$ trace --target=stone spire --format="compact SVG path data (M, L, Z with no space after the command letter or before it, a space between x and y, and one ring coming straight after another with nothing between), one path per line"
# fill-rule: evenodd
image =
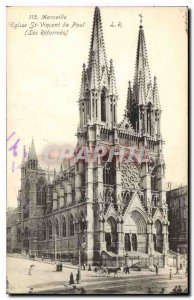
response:
M108 77L108 71L106 55L103 34L101 18L100 10L97 6L95 9L93 23L93 27L91 41L89 56L88 66L88 70L91 75L92 69L94 66L94 60L96 64L98 84L100 87L100 82L104 81L103 82L103 86L107 83Z
M63 176L63 166L61 162L60 171L60 176Z
M154 79L153 94L153 100L154 108L160 110L160 103L158 89L157 81L157 77L155 75Z
M113 60L111 58L110 62L109 77L109 95L117 95L116 82L114 68L113 64Z
M51 184L50 177L50 171L49 166L48 164L47 176L47 180L48 184Z
M56 169L54 167L53 177L53 181L57 180L56 179Z
M32 137L32 141L31 146L29 150L28 156L28 160L33 160L38 161L38 160L35 149L34 140Z
M98 71L95 55L94 51L92 54L91 68L90 71L90 89L98 89L99 82L98 77Z
M24 168L25 167L27 152L26 151L25 144L23 147L23 152L22 161L21 168Z
M132 92L131 83L129 80L128 85L127 99L125 111L125 115L130 119L131 112L132 108L132 101L133 103Z
M85 93L87 85L87 78L86 73L85 64L83 64L82 75L81 83L80 96L80 100L81 100L85 98Z
M149 65L146 46L145 37L143 28L142 23L142 18L140 21L137 50L136 59L135 73L134 80L134 87L133 87L137 104L144 104L147 100L147 96L151 83L151 78L149 69ZM141 97L141 98L138 97L142 96Z

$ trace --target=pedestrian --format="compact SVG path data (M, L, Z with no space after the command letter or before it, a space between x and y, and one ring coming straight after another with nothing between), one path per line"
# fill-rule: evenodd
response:
M126 266L125 271L126 274L130 274L129 267L130 266Z
M8 277L6 277L6 287L7 291L9 288L9 284Z
M42 262L44 260L44 256L42 254Z
M180 275L178 265L176 267L176 271L175 275Z
M181 294L182 293L182 289L180 285L179 286L177 290L177 294Z
M164 294L165 288L161 288L161 292L160 290L159 294Z
M80 278L80 272L79 269L76 275L76 280L77 284L79 284Z
M31 271L34 266L35 265L30 265L30 266L29 270L28 275L32 275L31 272Z
M71 272L70 276L69 285L75 284L74 283L73 273Z
M147 294L153 294L153 292L150 287L147 288L148 290Z
M157 276L159 272L158 265L159 264L155 265L154 265L156 274Z
M88 271L91 271L91 265L89 263Z
M78 292L77 288L74 284L73 287L72 291L71 289L71 294L79 294L76 292Z
M82 286L81 289L80 294L86 294L86 292L84 288Z
M30 294L34 293L33 292L33 288L30 288L29 293Z
M169 273L170 271L169 275L169 279L172 280L172 269L170 269Z
M60 267L58 259L56 262L56 272L59 272L60 271Z
M60 270L62 273L63 268L62 261L60 261Z
M172 291L172 294L177 294L177 287L176 285Z
M83 264L83 268L85 271L85 264Z

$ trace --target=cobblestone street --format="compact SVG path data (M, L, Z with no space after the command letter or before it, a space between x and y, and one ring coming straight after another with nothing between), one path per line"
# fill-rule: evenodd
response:
M169 269L164 270L160 269L157 277L155 273L143 269L141 272L135 271L131 271L129 275L125 275L121 270L115 278L113 275L106 276L106 275L100 276L93 271L81 271L81 280L80 284L76 284L76 289L69 285L69 278L71 271L73 274L75 279L77 271L76 267L69 264L63 266L63 272L56 272L56 268L54 264L50 262L34 261L17 257L7 257L7 276L9 283L9 293L29 293L31 288L32 293L41 293L72 294L80 294L81 287L85 288L86 294L148 294L148 289L150 288L152 293L156 294L160 293L161 289L165 287L165 294L169 294L175 286L181 285L183 291L187 286L187 278L182 270L180 274L175 276L175 268L172 273L173 277L171 281L169 278ZM30 265L35 265L32 268L32 275L28 275Z

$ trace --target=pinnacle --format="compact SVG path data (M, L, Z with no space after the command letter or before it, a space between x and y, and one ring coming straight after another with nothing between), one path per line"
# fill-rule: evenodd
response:
M85 64L83 64L82 71L81 85L80 90L80 99L83 99L84 97L85 90L86 86L86 75Z
M153 95L153 101L156 109L160 109L160 103L158 89L157 82L157 78L158 77L154 76L154 80Z
M134 83L134 91L136 95L136 98L139 104L145 102L148 94L151 81L148 58L144 32L142 24L139 26L139 32L137 49L136 56L135 70ZM141 19L141 23L142 23L142 19ZM142 18L142 17L140 14L141 18Z
M23 147L23 154L21 167L24 167L25 166L26 158L26 154L27 156L25 145Z
M102 27L101 16L99 7L95 7L95 10L93 20L93 24L92 35L91 39L89 56L88 65L88 69L90 70L94 68L94 64L93 61L95 57L95 66L96 70L94 71L96 74L96 78L99 80L103 77L107 78L108 76L107 60L106 58L105 45L103 36ZM103 69L104 66L104 71Z
M110 63L109 78L109 91L110 95L117 95L116 82L114 70L113 61L111 58Z
M37 157L35 149L34 140L32 137L31 148L29 148L28 159L29 160L38 160Z

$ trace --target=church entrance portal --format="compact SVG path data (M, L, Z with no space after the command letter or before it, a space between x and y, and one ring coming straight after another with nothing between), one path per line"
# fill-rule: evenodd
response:
M127 234L125 234L125 251L131 251L131 245L130 236L127 232Z
M137 235L136 234L132 234L132 245L133 251L137 251Z
M106 229L105 237L106 245L106 249L107 251L111 251L115 253L117 253L117 226L116 222L113 217L111 217L107 220Z

